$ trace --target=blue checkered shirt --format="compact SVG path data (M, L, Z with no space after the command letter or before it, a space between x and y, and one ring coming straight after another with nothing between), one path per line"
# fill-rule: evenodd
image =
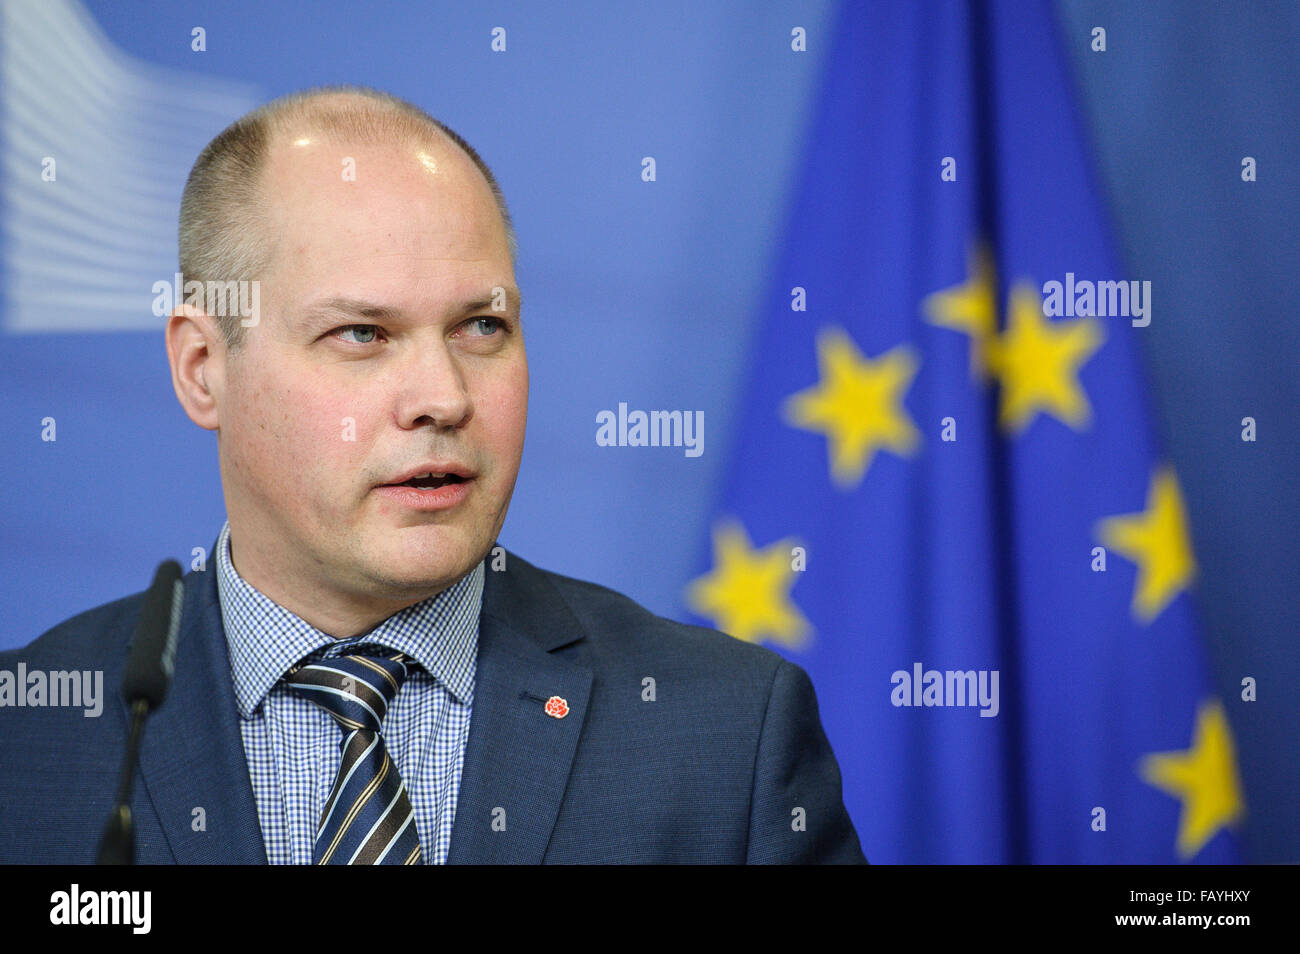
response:
M408 655L417 661L384 720L383 738L409 793L425 864L445 864L449 848L471 715L484 570L481 561L470 574L442 593L398 612L364 635L337 641L269 599L238 576L229 555L230 526L226 521L217 543L218 588L243 741L268 860L272 864L311 864L318 821L340 764L342 729L321 707L289 690L280 680L291 666L309 656L314 659L348 653L355 645L377 643Z

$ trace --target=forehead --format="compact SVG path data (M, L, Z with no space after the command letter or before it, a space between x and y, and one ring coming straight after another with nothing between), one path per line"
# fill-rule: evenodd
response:
M488 182L467 155L448 140L427 139L364 144L307 129L280 136L272 143L260 186L273 254L273 271L280 276L320 277L320 273L379 271L416 277L481 272L482 279L498 276L510 265L508 240L500 213Z

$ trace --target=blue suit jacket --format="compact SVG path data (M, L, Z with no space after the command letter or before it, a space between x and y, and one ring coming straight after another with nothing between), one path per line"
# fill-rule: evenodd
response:
M820 723L812 687L804 671L767 650L712 631L661 619L614 591L544 571L509 553L504 571L486 572L472 717L449 857L449 863L685 863L864 862L863 853L842 801L840 773ZM0 707L0 863L90 863L112 803L129 721L118 687L144 594L137 594L71 617L23 649L0 653L0 670L103 670L105 699L101 716L87 719L82 708ZM184 607L169 697L146 723L132 801L139 863L266 863L265 852L239 727L214 566L185 575ZM566 699L570 710L561 720L544 715L544 702L553 695ZM646 677L654 679L654 701L643 698Z

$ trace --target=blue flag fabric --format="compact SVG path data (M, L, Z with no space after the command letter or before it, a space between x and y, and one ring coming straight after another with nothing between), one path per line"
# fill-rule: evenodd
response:
M685 603L700 621L775 649L811 673L823 721L844 773L845 800L870 861L891 863L1160 863L1236 861L1234 829L1245 812L1225 705L1213 692L1189 594L1196 572L1177 475L1160 453L1138 353L1150 321L1177 320L1152 309L1151 288L1121 270L1071 88L1063 40L1045 2L845 4L830 44L828 79L810 136L789 230L754 346L748 390L701 570L685 589Z

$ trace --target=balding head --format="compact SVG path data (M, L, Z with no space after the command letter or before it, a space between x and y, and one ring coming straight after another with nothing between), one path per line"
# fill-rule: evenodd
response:
M319 88L282 97L268 103L232 123L205 147L190 172L182 199L179 232L179 265L186 281L217 282L261 280L276 253L275 229L269 227L267 176L269 162L280 146L317 137L335 142L341 146L428 145L428 155L458 151L468 158L488 186L499 211L513 261L517 245L504 196L493 174L474 149L456 133L410 102L375 89L348 86ZM238 314L215 316L227 347L234 352L243 345L245 330Z
M244 282L260 290L251 325L188 301L174 309L165 336L176 396L197 426L216 431L234 567L246 581L326 634L350 636L464 578L487 555L503 525L521 459L527 415L528 370L508 222L490 173L462 141L413 107L380 93L328 90L276 101L222 133L199 158L184 196L181 250L186 279L210 284Z

